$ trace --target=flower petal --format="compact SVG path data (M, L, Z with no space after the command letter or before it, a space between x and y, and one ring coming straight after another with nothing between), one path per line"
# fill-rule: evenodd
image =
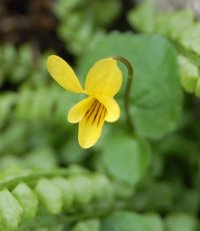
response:
M94 145L97 141L101 135L102 131L102 128L105 121L105 117L107 113L106 110L106 109L99 101L95 99L95 100L90 108L82 119L79 124L79 128L78 137L79 143L82 148L88 148Z
M89 97L87 98L82 100L73 106L68 113L68 121L71 123L76 123L80 121L83 117L87 111L88 111L95 99L93 97Z
M90 95L102 95L113 96L118 92L121 87L122 81L122 73L118 66L117 65L117 61L112 58L105 58L95 63L88 73L87 78L86 76L85 89L86 93Z
M61 58L60 57L55 55L52 55L48 57L47 64L47 68L50 74L54 79L60 85L67 90L77 93L82 93L83 91L83 90L79 81L71 67L69 66L67 62L66 62Z
M120 115L120 109L118 104L114 98L106 96L96 96L96 98L97 98L99 102L103 104L107 111L107 113L105 117L105 120L108 122L113 122L119 119Z

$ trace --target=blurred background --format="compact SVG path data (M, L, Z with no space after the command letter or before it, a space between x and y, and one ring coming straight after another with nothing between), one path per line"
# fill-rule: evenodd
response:
M67 123L66 116L70 107L77 101L77 97L61 89L52 79L47 72L46 61L49 54L57 54L66 60L80 73L80 62L90 50L96 47L111 31L131 32L138 33L138 24L136 28L132 22L131 13L142 1L136 0L13 0L0 0L0 7L0 172L16 172L21 169L51 169L79 164L93 170L102 170L101 162L98 155L101 149L101 143L91 150L82 150L79 146L77 140L77 128ZM199 215L199 188L197 182L197 171L199 163L199 146L200 135L198 129L200 112L198 99L187 94L185 110L191 111L185 114L182 134L176 134L161 141L159 148L156 142L151 143L154 151L153 162L149 179L145 179L133 199L134 209L141 211L152 209L159 210L163 216L170 211L179 210ZM196 22L200 19L200 0L150 0L158 12L173 12L187 7L194 13ZM127 190L121 193L126 196L132 189L127 185ZM176 193L172 190L176 184ZM157 200L158 193L161 199ZM165 31L160 34L165 34Z

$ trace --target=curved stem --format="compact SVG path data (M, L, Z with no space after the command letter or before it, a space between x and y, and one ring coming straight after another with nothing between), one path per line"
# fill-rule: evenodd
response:
M114 56L113 58L118 61L119 61L125 65L127 67L128 71L128 77L126 85L125 93L124 98L124 104L126 115L126 120L128 127L129 131L132 132L134 131L134 127L131 119L130 106L130 93L133 77L134 73L133 72L133 68L131 64L128 60L123 57L119 56Z

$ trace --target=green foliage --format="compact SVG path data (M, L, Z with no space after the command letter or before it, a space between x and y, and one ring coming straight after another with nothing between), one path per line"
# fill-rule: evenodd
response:
M91 173L85 170L57 170L55 169L48 172L42 172L22 171L20 177L19 172L17 177L12 176L0 184L1 191L0 192L0 206L1 230L5 229L6 230L23 230L25 226L30 227L41 217L45 216L50 218L52 214L60 214L68 211L69 215L68 219L73 221L74 214L84 210L84 205L87 212L87 206L94 204L106 196L108 196L108 191L113 196L112 184L106 176L98 173ZM92 220L87 222L86 227L94 227L97 231L99 226L98 221ZM74 228L74 230L83 230L82 226L85 227L84 223L79 223ZM101 193L99 193L99 182L101 186ZM62 221L62 217L58 217L57 219ZM104 209L109 209L109 205ZM39 223L37 227L41 227Z
M150 151L147 143L143 141L138 139L134 139L125 135L121 134L112 137L105 142L106 148L102 153L103 164L107 170L112 176L118 180L131 185L135 185L143 176L147 171L150 161ZM117 144L121 143L120 146Z
M33 219L35 216L37 212L38 204L38 199L35 194L30 187L26 184L22 182L23 183L19 183L13 190L12 193L17 200L20 204L23 210L23 215L22 215L24 219Z
M198 23L193 23L191 27L191 24L190 27L186 27L188 28L184 30L181 35L180 41L183 46L200 55L200 47L198 37L199 39L200 33L200 24Z
M172 39L179 39L181 35L184 31L192 26L193 26L195 17L193 11L189 9L184 9L176 12L158 12L155 8L155 6L147 0L145 1L144 1L134 9L129 12L127 17L129 22L132 26L134 26L139 30L146 32L156 32L171 38ZM151 30L147 28L151 27Z
M99 1L79 0L67 0L69 1L61 0L57 0L54 7L54 11L59 21L58 30L58 34L60 38L64 41L67 48L69 50L75 55L79 55L87 51L90 47L94 47L105 35L105 27L109 25L118 15L121 9L121 4L119 0L110 0L112 1L105 0Z
M148 1L144 1L144 3L136 7L138 8L133 9L129 12L127 17L130 24L140 30L151 33L154 32L155 28L155 24L156 10L153 4ZM145 18L144 16L145 14Z
M199 91L198 81L200 78L199 79L199 74L198 67L191 62L190 61L190 60L185 57L180 55L178 58L179 64L180 62L181 79L181 83L186 92L193 93L193 92L198 96L200 96Z
M0 152L2 156L7 153L14 154L23 154L29 147L39 149L43 149L41 158L46 156L44 150L50 146L56 147L57 137L53 134L49 132L52 129L57 126L61 128L55 131L59 134L64 133L66 122L66 114L67 110L75 101L75 99L69 98L65 92L60 91L56 87L47 87L32 89L26 87L18 93L5 93L0 96L0 107L5 108L1 116L0 126L2 135L3 134L0 145ZM49 157L46 158L50 161L52 154L47 150ZM66 108L62 106L68 101ZM46 162L40 162L43 167ZM30 153L33 159L35 156ZM15 142L15 146L11 145ZM37 157L35 162L38 162ZM39 167L38 163L35 164ZM40 156L39 152L37 156Z
M108 231L115 231L119 230L128 231L144 231L142 230L149 231L159 231L159 229L155 230L153 226L149 220L144 217L144 216L129 212L120 211L115 213L111 216L111 217L104 221L104 225L103 230Z
M197 226L197 221L194 217L187 214L170 214L166 219L166 225L168 230L175 231L192 231L196 230Z
M199 79L199 72L200 50L199 40L200 32L200 26L199 22L195 22L195 16L193 11L189 9L185 9L173 12L160 12L156 11L155 6L147 0L142 2L137 8L130 11L127 17L130 24L135 27L140 31L150 33L158 33L163 35L170 39L177 49L178 52L183 56L184 56L180 63L181 75L181 82L183 87L186 91L194 94L199 97L200 95L200 89L199 82L193 79Z
M194 21L194 14L192 10L188 9L184 9L177 12L168 12L160 14L159 13L156 19L155 31L159 33L170 37L171 39L178 40L183 32L188 28L192 26Z
M9 43L5 43L4 45L0 47L1 56L0 59L0 88L2 88L4 83L7 83L15 85L21 84L20 86L22 87L24 83L29 83L32 87L36 86L40 86L45 83L47 79L46 80L47 75L45 66L46 60L48 54L43 54L43 56L38 56L36 52L38 51L33 52L33 47L27 44L25 44L19 47L19 49L16 49L13 44Z
M1 229L10 230L15 230L17 227L20 221L20 217L22 213L23 210L19 203L15 198L7 189L3 189L0 193L0 207L1 225Z
M65 61L78 64L72 68L84 79L89 69L98 59L117 55L122 56L130 61L134 70L133 84L130 93L130 108L134 131L130 133L126 121L123 101L127 75L127 71L120 63L119 66L123 73L123 86L116 98L120 105L121 117L115 124L107 123L99 143L89 150L83 150L78 146L76 125L68 124L66 117L68 111L82 96L74 96L56 85L46 71L46 61L49 51L41 52L30 44L23 44L17 47L10 43L0 45L0 72L0 231L146 231L197 231L199 227L199 161L200 139L199 100L190 95L182 93L181 84L185 91L200 97L199 63L199 24L195 21L193 12L187 9L171 13L158 12L150 2L145 2L129 12L127 21L139 31L150 33L152 35L114 32L105 32L118 16L122 5L119 0L88 1L72 0L68 1L58 0L53 7L52 11L58 19L55 31L63 41L66 49L61 51L67 56L73 53L74 59ZM60 52L59 48L53 53Z
M100 228L100 224L99 220L95 219L89 219L91 220L86 220L79 222L73 227L71 231L90 231L90 230L94 231L98 231L102 230Z

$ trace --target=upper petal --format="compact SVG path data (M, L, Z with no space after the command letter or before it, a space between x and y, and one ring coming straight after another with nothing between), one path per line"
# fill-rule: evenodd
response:
M113 96L118 92L121 87L122 81L122 73L118 66L117 65L117 61L112 58L107 58L97 61L89 71L86 78L85 86L85 90L87 94L92 95L102 95Z
M72 69L68 64L68 63L58 56L54 55L52 55L48 57L47 64L47 68L50 74L54 79L60 85L67 90L77 93L82 93L83 91L83 90L79 81L77 77Z
M96 98L97 98L99 102L103 104L107 111L105 118L106 121L109 122L113 122L117 120L120 116L120 109L118 104L115 99L111 98L113 97L105 96L96 96Z
M76 123L80 121L91 106L93 103L95 99L93 97L89 97L87 98L82 100L73 106L70 110L68 114L68 121L72 123Z

